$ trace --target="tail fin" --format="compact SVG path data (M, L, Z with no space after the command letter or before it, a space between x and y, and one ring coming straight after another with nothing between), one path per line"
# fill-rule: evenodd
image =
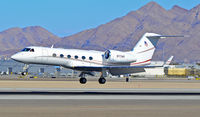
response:
M151 63L151 60L156 48L157 43L159 39L169 37L184 37L182 36L163 36L158 34L152 33L145 33L133 49L132 52L132 54L134 54L137 60L136 62L131 64L132 65L138 65L136 66L143 65L147 65Z
M164 67L165 67L169 66L174 56L172 56L165 62Z

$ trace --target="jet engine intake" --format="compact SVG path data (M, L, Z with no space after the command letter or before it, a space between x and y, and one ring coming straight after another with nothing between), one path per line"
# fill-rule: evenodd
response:
M104 63L116 64L121 63L121 64L125 63L128 64L126 63L131 63L136 61L136 59L133 54L125 52L113 50L106 50L103 55Z

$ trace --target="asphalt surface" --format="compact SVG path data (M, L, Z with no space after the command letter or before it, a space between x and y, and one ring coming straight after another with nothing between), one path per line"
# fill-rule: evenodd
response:
M179 88L181 89L175 88L165 88L161 89L151 88L0 88L0 95L11 94L11 95L16 94L24 94L31 95L29 94L36 95L67 95L65 96L70 95L200 95L200 89L189 89Z
M114 100L118 99L123 100L123 99L142 100L200 100L200 89L81 89L73 88L75 89L70 89L64 88L66 89L56 88L44 88L46 89L40 88L1 88L0 91L0 99L9 99L14 100L19 99L28 99L32 100L41 99L51 99L62 100L60 99L68 100L72 99L81 100L83 99L88 100L94 100L98 99L105 100Z
M153 85L161 84L160 88L105 88L107 85L101 85L102 88L86 88L87 85L91 85L94 87L92 84L100 86L95 82L91 82L83 86L77 83L65 81L63 85L70 85L70 83L74 83L71 85L80 85L79 88L60 88L54 85L61 85L62 82L46 81L39 82L39 81L31 82L33 81L20 81L15 82L11 81L1 81L0 96L0 115L3 117L70 117L123 117L167 117L186 117L190 116L195 117L199 117L200 113L200 88L195 88L200 83L197 81L175 80L176 84L180 87L174 88L167 88L161 87L164 86L170 85L175 82L169 81L160 81L162 82L150 83L144 84L140 82L138 86L144 85L150 87ZM186 85L195 85L194 88L183 88ZM139 82L135 82L134 84L122 84L125 85L135 85ZM27 85L33 85L36 87L30 87ZM116 83L113 82L108 85L112 85ZM49 85L46 88L42 85ZM184 84L178 85L180 82ZM14 86L11 88L12 85L16 85Z
M128 117L184 117L189 117L187 116L195 117L199 117L200 111L199 113L200 107L200 101L196 100L155 100L125 99L127 100L121 99L115 99L111 100L107 99L97 99L93 100L89 99L62 99L64 100L56 99L19 99L0 99L0 112L2 117L95 117L123 117L121 116Z
M199 117L200 103L200 89L68 89L52 88L48 89L38 88L0 88L0 110L1 116L6 117L45 117L95 117L123 117L121 116L130 117L155 117L159 116L166 117L172 116L177 117L186 117L190 116L195 117Z

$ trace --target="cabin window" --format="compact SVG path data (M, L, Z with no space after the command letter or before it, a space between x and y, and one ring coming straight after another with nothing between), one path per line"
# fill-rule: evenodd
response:
M75 59L78 59L78 57L79 56L75 55Z
M71 55L67 55L67 58L71 58Z
M62 54L60 54L60 57L63 58L65 56Z
M52 56L55 57L56 57L56 54L54 52Z
M85 60L87 58L84 56L82 56L82 59Z
M89 57L89 60L93 60L93 57Z

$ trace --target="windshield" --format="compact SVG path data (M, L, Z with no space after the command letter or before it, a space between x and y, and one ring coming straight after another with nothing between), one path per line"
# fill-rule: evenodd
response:
M30 52L34 52L34 49L29 48L25 48L21 51L25 52L29 52L30 50Z

